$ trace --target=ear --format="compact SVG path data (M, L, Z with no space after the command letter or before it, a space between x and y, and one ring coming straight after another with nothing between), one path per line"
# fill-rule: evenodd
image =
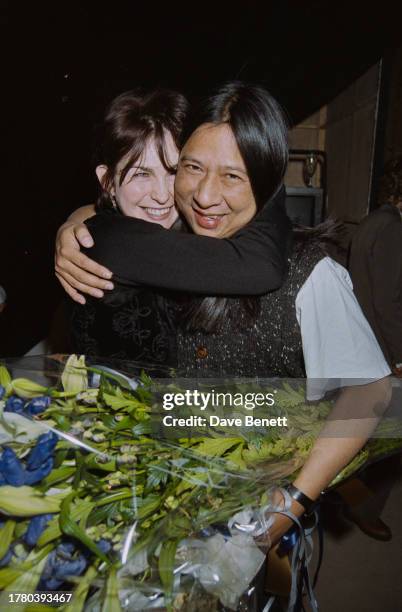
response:
M107 167L106 165L101 165L97 166L95 171L99 182L102 188L104 189L104 178L108 168Z

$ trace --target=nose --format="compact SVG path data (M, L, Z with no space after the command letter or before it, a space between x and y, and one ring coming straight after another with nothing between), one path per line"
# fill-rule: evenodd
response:
M222 199L219 178L207 174L201 178L194 193L194 200L200 208L208 208L220 204Z
M173 195L173 179L170 176L161 178L154 180L153 187L151 196L154 201L161 205L167 204Z

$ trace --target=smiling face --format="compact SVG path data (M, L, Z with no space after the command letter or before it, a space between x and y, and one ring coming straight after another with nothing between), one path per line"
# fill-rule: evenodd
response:
M249 222L256 213L257 207L246 168L232 131L228 124L203 124L191 135L182 150L179 161L175 184L175 196L177 205L194 232L202 235L222 238L230 236Z
M177 218L178 214L174 204L174 173L166 169L162 163L153 136L147 141L140 159L129 169L120 185L120 174L126 166L129 155L122 158L117 166L110 193L114 197L121 211L124 215L159 224L166 228L170 228ZM165 132L165 157L168 166L175 168L178 160L178 151L170 133ZM102 179L108 169L103 165L97 167L96 172L99 180L102 185Z

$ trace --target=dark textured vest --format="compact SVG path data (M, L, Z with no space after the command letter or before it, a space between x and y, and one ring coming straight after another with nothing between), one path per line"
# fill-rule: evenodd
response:
M282 287L278 290L261 297L261 309L256 323L246 329L244 311L239 305L239 300L232 298L234 317L228 317L219 331L212 333L199 332L191 333L179 331L178 338L178 369L181 375L189 377L219 377L223 376L250 377L304 377L305 373L300 329L296 317L295 300L300 289L316 265L326 255L316 240L296 241L289 262L289 273Z

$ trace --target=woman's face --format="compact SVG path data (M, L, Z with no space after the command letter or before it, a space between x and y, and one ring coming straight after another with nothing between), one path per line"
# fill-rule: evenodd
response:
M115 198L120 209L124 215L159 224L166 228L170 228L177 219L178 215L174 202L174 174L165 169L159 157L154 138L151 137L147 142L141 157L134 166L129 169L120 186L120 174L127 162L127 156L120 161L116 170L111 193ZM178 151L170 133L165 132L165 156L169 166L176 167L178 159ZM103 175L98 170L102 168L106 171L106 166L99 166L96 171L100 182Z
M230 236L249 222L255 214L257 209L249 178L246 169L231 128L226 124L217 125L211 124L202 124L189 138L182 150L179 161L175 184L175 196L178 207L195 233L207 236L223 238Z

